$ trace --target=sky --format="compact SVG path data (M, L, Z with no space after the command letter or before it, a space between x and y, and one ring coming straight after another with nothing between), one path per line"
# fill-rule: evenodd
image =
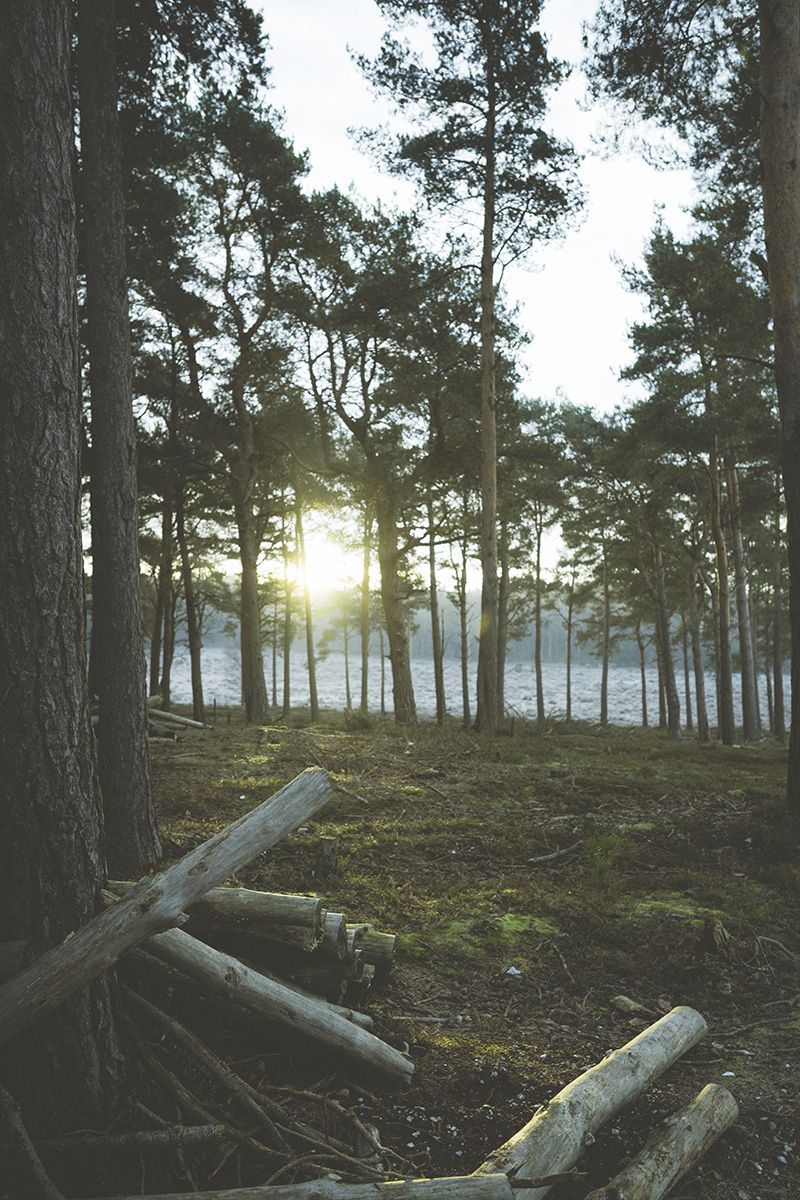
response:
M686 210L695 199L691 175L685 168L658 169L645 161L637 145L649 132L640 125L627 139L628 151L610 156L598 143L613 116L608 108L588 101L585 76L577 69L553 97L548 125L557 138L571 142L584 157L580 172L586 199L580 222L556 242L536 247L524 268L516 268L507 274L508 296L520 305L523 325L534 338L523 359L526 394L550 399L562 394L572 402L609 410L624 401L632 386L619 384L619 372L629 359L626 329L642 314L641 300L627 291L620 275L619 261L629 264L639 262L660 205L666 222L681 236L690 226ZM411 184L382 173L347 133L349 129L380 124L391 119L391 106L374 96L347 49L372 56L378 48L384 24L374 0L250 0L263 14L271 45L272 103L284 111L286 129L298 148L309 151L311 186L352 188L366 200L410 206L415 195ZM592 17L597 0L548 0L541 21L553 55L577 65L582 57L582 23Z

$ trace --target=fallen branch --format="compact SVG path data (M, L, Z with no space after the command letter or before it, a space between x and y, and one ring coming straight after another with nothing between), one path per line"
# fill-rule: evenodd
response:
M709 1084L685 1107L668 1118L662 1127L650 1138L641 1152L607 1185L591 1193L585 1200L661 1200L677 1180L693 1167L722 1133L736 1120L739 1111L736 1101L728 1090L718 1085Z
M331 791L326 773L316 767L302 773L286 787L159 874L142 880L128 896L111 906L0 987L0 1045L8 1041L24 1028L59 1005L68 997L113 965L123 953L152 933L182 923L184 911L193 901L313 816L327 801Z
M481 1176L378 1182L366 1184L349 1184L325 1178L302 1183L275 1186L271 1185L201 1193L201 1200L382 1200L484 1200L514 1200L514 1193L507 1177L503 1174ZM149 1196L146 1200L198 1200L198 1194L185 1192ZM110 1200L142 1200L141 1196L131 1197L104 1198Z
M569 846L554 851L547 854L531 858L525 861L529 864L540 864L561 859L572 853L582 845L582 841L579 841Z
M176 724L181 726L202 729L206 728L204 723L170 712L157 708L151 707L149 710L149 718L152 723L157 721L169 724Z
M681 1006L674 1009L594 1067L579 1076L560 1092L505 1144L493 1152L477 1170L476 1174L493 1174L499 1171L529 1179L565 1172L577 1162L585 1143L611 1116L638 1098L650 1082L662 1073L705 1035L708 1026L702 1016L690 1007ZM548 1187L531 1187L515 1193L526 1200L537 1200L546 1194Z
M38 1154L45 1157L117 1152L127 1150L143 1151L201 1147L231 1141L230 1135L226 1126L219 1124L206 1125L173 1125L157 1130L138 1130L113 1135L88 1134L37 1141L34 1145ZM0 1144L0 1154L7 1154L12 1147Z
M174 929L151 937L147 944L148 951L202 984L211 994L236 1003L291 1032L310 1039L328 1050L346 1057L353 1065L382 1076L394 1086L407 1086L413 1073L413 1064L410 1058L334 1011L331 1006L293 990L251 969L236 959L215 950L180 930Z

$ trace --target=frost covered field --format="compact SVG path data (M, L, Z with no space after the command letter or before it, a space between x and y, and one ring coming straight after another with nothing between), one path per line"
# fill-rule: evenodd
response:
M230 706L240 703L239 653L234 643L204 649L202 661L205 701ZM640 678L638 668L612 666L609 673L609 721L618 724L641 724ZM601 671L599 665L573 666L572 679L573 718L585 720L599 720ZM506 702L509 712L528 717L535 716L535 689L532 665L512 662L506 672ZM343 653L333 652L316 664L320 706L343 710L345 703L345 669ZM436 713L432 660L417 659L412 666L418 713L428 718ZM565 705L565 672L562 664L543 664L545 704L549 715L563 714ZM299 649L291 658L291 705L307 706L309 698L306 657ZM188 652L177 646L172 678L172 698L179 703L191 702ZM445 660L444 670L448 713L461 716L461 667L456 660ZM376 655L370 658L369 699L372 712L380 709L380 662ZM649 721L656 724L658 716L657 673L654 667L647 671ZM360 695L360 657L355 653L350 663L353 706L358 706ZM710 723L717 722L713 674L706 673L706 692ZM391 668L386 660L386 707L391 712ZM764 677L760 676L762 719L766 724L767 706ZM282 667L279 661L277 673L277 700L282 703ZM741 720L738 677L734 678L737 722ZM682 670L678 676L683 721L685 719ZM271 661L264 657L268 688L271 693ZM475 667L472 662L472 710L474 715ZM789 679L785 678L785 690L789 695Z

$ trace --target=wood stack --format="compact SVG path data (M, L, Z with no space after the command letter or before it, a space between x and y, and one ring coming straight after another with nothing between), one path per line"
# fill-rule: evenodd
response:
M242 888L214 888L192 905L184 928L186 933L221 952L230 954L266 977L292 986L298 994L307 993L351 1010L362 1005L371 985L391 971L397 936L376 930L370 923L348 923L343 914L328 911L317 897L254 891ZM123 881L111 881L108 889L117 896L129 895L136 885ZM361 1013L357 1022L365 1027L370 1019Z

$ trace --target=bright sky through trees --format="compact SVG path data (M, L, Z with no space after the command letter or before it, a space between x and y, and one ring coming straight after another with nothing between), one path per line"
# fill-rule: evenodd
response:
M525 355L529 393L551 398L560 390L573 402L611 409L624 398L617 372L629 360L626 327L642 315L641 299L626 292L615 260L638 261L660 204L670 225L681 236L689 226L683 211L695 198L690 172L681 168L659 169L646 163L633 137L627 151L602 158L597 139L613 118L609 109L596 103L587 108L585 79L577 69L553 99L551 125L556 136L571 141L586 158L580 170L587 203L580 225L540 252L538 264L508 273L509 295L523 306L524 324L535 339ZM407 205L414 197L409 184L382 174L349 137L347 129L380 123L391 116L384 102L374 97L348 52L348 46L361 53L375 54L384 24L372 0L252 0L263 13L271 43L272 101L285 111L287 133L310 154L311 186L352 186L364 197ZM543 23L554 55L575 63L582 57L581 27L594 14L596 0L553 0L545 7Z

